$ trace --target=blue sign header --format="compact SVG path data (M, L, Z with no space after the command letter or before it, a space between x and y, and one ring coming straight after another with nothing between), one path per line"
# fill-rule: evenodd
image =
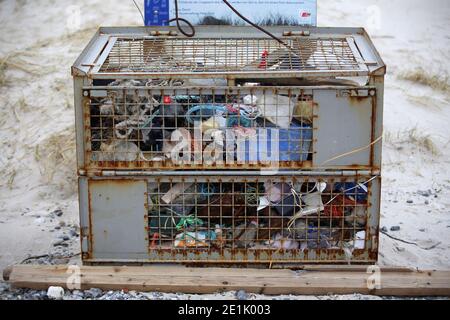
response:
M230 3L241 13L255 23L266 25L268 24L273 25L280 24L317 26L317 0L231 0ZM213 21L216 19L224 21L230 24L241 24L244 22L238 17L220 0L178 0L179 6L179 16L190 21L193 25L203 24L205 17L214 18L208 20ZM151 26L167 26L169 20L175 17L175 13L173 0L145 0L145 15L146 25Z

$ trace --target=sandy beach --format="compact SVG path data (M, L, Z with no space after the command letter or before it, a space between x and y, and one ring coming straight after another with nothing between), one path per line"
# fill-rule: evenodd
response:
M62 259L61 263L79 262L78 207L76 176L73 90L70 67L99 26L133 26L142 24L141 18L131 1L67 0L56 1L48 0L22 1L2 0L0 4L0 25L3 31L0 35L0 269L12 264L19 263L28 257L49 254L72 258ZM403 266L424 269L450 269L450 3L445 0L402 0L340 1L319 0L319 26L366 27L388 68L385 87L382 210L381 224L394 239L384 234L380 235L380 266ZM64 235L69 238L67 247L56 249L53 244ZM401 229L395 232L389 230L395 225Z

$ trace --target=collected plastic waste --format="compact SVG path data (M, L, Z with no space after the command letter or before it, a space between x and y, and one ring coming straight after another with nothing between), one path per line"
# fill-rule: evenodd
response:
M177 235L173 246L182 248L187 247L208 247L211 241L217 240L217 234L213 231L201 231L197 232L184 232Z
M294 98L281 95L277 95L272 92L267 92L263 95L251 95L248 97L244 98L246 102L251 102L257 106L262 117L273 123L275 125L283 129L289 129L292 122L293 117L295 108L297 103Z
M150 80L119 80L112 82L109 86L128 86L136 87L145 86L154 90L152 95L143 94L140 90L116 91L108 91L108 97L92 105L91 116L93 161L136 161L163 162L170 159L174 164L191 164L194 157L184 158L179 163L176 155L180 146L173 139L173 132L180 131L185 138L191 142L192 147L188 152L207 150L209 139L205 135L209 130L214 130L214 143L228 152L228 141L235 152L233 161L248 163L301 162L310 160L312 140L312 101L301 101L300 97L278 94L270 90L256 90L255 94L245 96L222 94L209 94L198 95L184 94L164 95L163 91L153 89L168 85L181 87L191 84L186 80L173 80L152 79ZM204 165L216 164L201 157ZM194 135L197 127L201 130L200 137ZM224 161L224 155L220 156L214 161ZM230 136L226 130L234 130L234 136Z
M294 161L299 162L308 160L310 153L310 147L312 143L312 127L308 125L304 125L294 121L288 129L283 129L267 127L263 129L259 127L254 134L255 141L250 141L248 138L245 142L245 162L262 162L270 160L273 161ZM255 147L251 146L251 143L256 143Z
M149 193L149 235L151 246L162 245L178 248L204 248L255 249L264 248L276 250L302 250L340 248L364 249L366 233L361 231L367 227L368 211L367 199L368 195L367 183L310 181L301 179L287 182L266 180L259 182L192 182L153 184L148 186Z
M368 192L368 188L366 184L344 183L336 183L334 186L334 190L339 193L339 192L343 192L345 195L351 199L355 199L358 202L364 202L367 200Z
M256 221L252 221L248 224L244 224L237 227L235 231L236 239L235 238L235 243L238 248L246 248L251 247L254 245L254 241L257 235L259 225Z

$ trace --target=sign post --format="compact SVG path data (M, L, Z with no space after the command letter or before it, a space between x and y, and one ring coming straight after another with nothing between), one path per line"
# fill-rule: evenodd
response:
M246 17L257 24L265 25L269 24L274 25L294 25L317 26L317 0L233 0L229 2ZM242 20L238 17L220 0L178 0L179 8L179 16L189 21L195 25L202 24L202 21L207 17L225 21L231 24L241 24ZM168 21L175 17L175 13L173 0L145 0L145 22L147 26L165 26L169 25Z

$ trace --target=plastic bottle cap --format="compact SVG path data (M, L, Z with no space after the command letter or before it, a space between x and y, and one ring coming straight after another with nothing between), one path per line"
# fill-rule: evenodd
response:
M172 100L170 96L164 96L163 100L164 104L171 104L172 102Z

